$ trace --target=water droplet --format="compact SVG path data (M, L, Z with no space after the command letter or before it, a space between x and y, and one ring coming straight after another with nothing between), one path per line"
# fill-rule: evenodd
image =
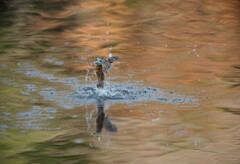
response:
M80 144L78 143L83 143L85 141L82 139L75 139L74 142Z
M89 145L90 147L94 147L93 146L90 142Z
M70 117L75 118L79 117L77 116L79 115L75 115L75 114Z

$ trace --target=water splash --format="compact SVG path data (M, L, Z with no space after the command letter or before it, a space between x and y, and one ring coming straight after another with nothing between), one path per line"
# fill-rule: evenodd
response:
M114 83L110 81L102 88L98 88L90 78L91 84L81 84L81 81L77 81L77 77L57 77L51 74L46 74L30 64L24 63L25 64L20 64L18 69L13 71L17 73L22 73L32 78L38 77L42 79L46 79L50 82L56 83L63 83L58 88L64 85L71 86L74 90L74 92L64 91L57 91L56 87L52 88L44 89L45 88L39 89L39 94L47 101L53 101L61 107L65 109L71 109L77 106L85 106L95 104L96 100L109 101L121 103L128 103L146 101L155 101L167 104L185 105L190 107L199 105L197 97L191 96L186 96L148 86L149 87L139 87L140 83L134 82L133 84L128 82L124 83ZM29 71L33 76L29 76Z
M95 100L99 100L99 99L103 101L105 100L120 101L118 100L130 102L131 101L158 101L169 104L182 104L197 103L198 100L192 97L179 95L172 92L169 92L163 91L159 89L151 87L140 87L129 84L124 84L117 83L110 85L106 86L103 88L99 88L95 87L92 85L88 85L80 86L77 91L74 92L69 95L68 98L74 100L82 101Z

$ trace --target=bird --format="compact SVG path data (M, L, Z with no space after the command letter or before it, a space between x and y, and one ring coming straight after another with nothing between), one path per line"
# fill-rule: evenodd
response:
M113 56L105 60L103 68L104 73L107 73L108 72L110 68L112 63L119 60L119 57L117 56Z
M119 58L118 56L109 56L109 58L105 60L104 58L100 57L98 57L96 61L92 63L96 66L96 72L98 80L98 84L97 85L98 88L103 88L104 86L104 73L108 73L108 72L110 68L112 63L120 59Z
M92 63L97 66L102 66L103 68L103 72L106 73L108 72L110 68L112 63L119 60L119 57L117 56L112 56L107 59L106 60L101 57L98 57L96 61Z

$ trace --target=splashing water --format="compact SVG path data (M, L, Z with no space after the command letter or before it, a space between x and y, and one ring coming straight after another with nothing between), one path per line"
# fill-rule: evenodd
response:
M199 104L197 97L180 95L173 92L168 91L155 88L149 86L145 87L136 86L136 84L128 83L118 83L108 82L103 88L99 88L95 85L91 79L88 79L93 83L89 84L79 84L80 82L75 78L58 78L51 74L46 74L40 71L32 66L25 63L26 64L20 65L19 69L14 71L25 74L31 77L41 77L42 79L46 79L51 82L60 82L64 85L71 86L75 91L69 94L69 92L65 91L58 91L54 88L50 88L44 89L39 93L45 100L49 101L53 101L57 103L61 107L67 109L71 109L77 106L84 106L96 103L96 100L105 101L112 100L110 101L125 103L137 102L146 101L155 101L160 102L166 104L173 104L177 105L192 104L188 106L198 106Z
M132 101L158 101L169 104L180 104L197 103L198 99L189 96L187 97L173 93L174 92L165 92L160 90L156 88L148 87L140 87L129 84L111 84L113 85L106 86L103 88L98 88L91 85L87 85L83 87L79 87L78 89L79 90L72 93L68 96L71 99L82 101L98 99L103 100L111 100Z
M102 101L109 100L135 101L160 101L166 103L175 104L179 104L196 103L198 99L194 99L190 97L186 97L179 95L175 94L171 92L166 93L156 88L148 87L140 87L128 84L111 84L113 85L108 85L103 88L104 87L95 87L91 85L81 86L76 91L69 95L70 100L71 99L78 100L94 100L94 99ZM120 58L116 57L112 57L112 53L109 59L104 60L103 58L97 58L97 59L93 64L97 66L102 66L101 71L107 72L110 68L112 63Z

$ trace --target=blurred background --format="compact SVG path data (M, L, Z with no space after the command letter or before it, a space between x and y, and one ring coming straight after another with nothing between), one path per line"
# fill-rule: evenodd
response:
M240 0L183 0L82 0L0 0L0 160L2 164L44 163L48 164L63 163L86 164L105 163L134 163L197 164L207 163L216 164L235 164L240 163L239 153L240 131L240 100L240 69ZM120 62L114 63L106 78L106 84L110 88L118 87L122 90L133 93L135 97L140 97L137 101L125 99L117 101L107 100L103 103L105 114L117 128L118 132L112 133L103 128L102 133L95 135L98 114L97 101L73 97L72 94L87 87L94 88L97 81L92 63L99 57L107 58L109 54L120 57ZM145 91L148 87L157 92L156 97L153 92Z

